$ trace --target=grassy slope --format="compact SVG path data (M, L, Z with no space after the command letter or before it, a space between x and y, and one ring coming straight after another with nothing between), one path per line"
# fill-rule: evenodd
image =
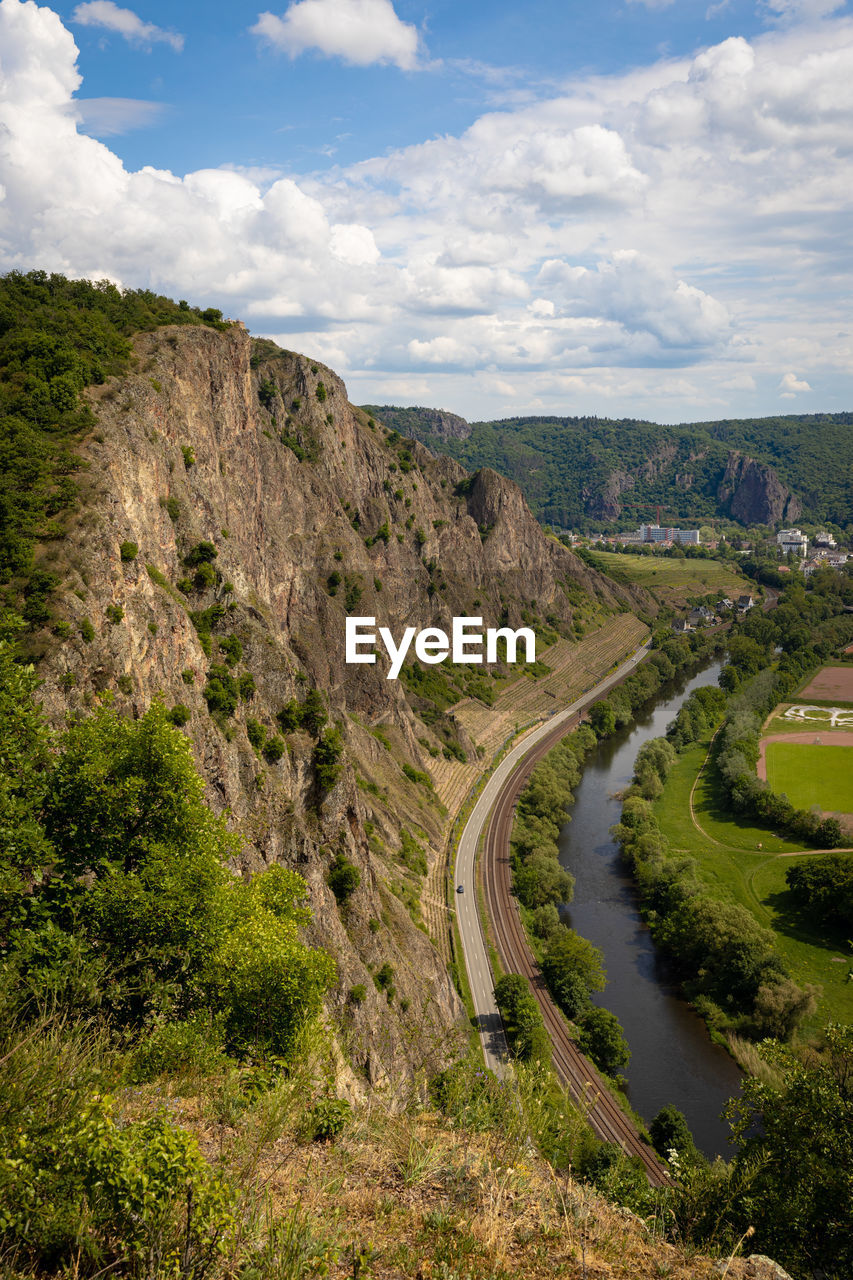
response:
M845 813L853 811L853 752L850 747L825 743L819 746L811 744L781 742L767 744L767 770L769 786L776 792L787 795L794 805L808 809L817 804L825 811L838 811Z
M823 988L816 1013L804 1027L805 1034L815 1031L829 1019L853 1023L853 983L845 980L851 964L851 948L844 937L826 935L794 914L785 882L785 872L797 860L790 856L802 847L724 811L718 778L712 765L704 772L695 790L694 809L702 831L697 829L690 817L690 791L707 753L708 740L680 755L665 785L664 793L655 805L656 816L674 854L690 856L696 860L700 876L716 898L737 903L750 911L760 924L773 930L781 957L798 983L815 983Z
M594 553L595 566L621 583L635 583L645 588L662 603L672 606L683 606L688 598L703 596L710 593L723 593L732 598L743 593L748 586L743 578L733 570L715 560L687 559L671 559L667 557L609 553Z

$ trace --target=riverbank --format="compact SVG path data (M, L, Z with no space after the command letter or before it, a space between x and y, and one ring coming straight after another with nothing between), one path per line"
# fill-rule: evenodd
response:
M586 759L570 815L560 834L560 863L575 879L574 900L561 913L568 924L602 951L608 980L606 988L594 1001L617 1015L631 1050L631 1059L624 1071L630 1105L648 1121L665 1105L674 1104L686 1117L699 1147L707 1155L732 1156L728 1125L719 1116L728 1099L739 1092L741 1074L726 1050L713 1042L703 1021L678 993L674 977L660 954L640 913L636 885L609 828L621 819L621 795L630 784L636 755L645 742L662 735L694 688L716 682L721 665L715 660L686 676L672 680L638 710L634 722L599 742Z
M784 873L815 854L803 851L802 843L779 835L727 810L724 793L710 746L710 732L679 756L665 783L663 793L653 805L653 812L673 858L688 856L695 860L698 874L708 893L720 902L732 902L747 909L760 925L771 930L781 959L799 986L810 984L820 987L816 1009L805 1018L799 1033L800 1039L812 1039L827 1021L853 1023L853 983L846 979L851 964L849 943L840 933L834 937L797 913Z

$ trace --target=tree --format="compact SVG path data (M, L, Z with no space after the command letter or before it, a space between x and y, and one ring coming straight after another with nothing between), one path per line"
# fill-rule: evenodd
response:
M569 1017L577 1017L588 1004L591 992L603 990L606 982L602 951L571 929L562 926L550 936L542 961L542 971L549 989L555 1000Z
M626 1065L630 1058L630 1051L617 1017L608 1010L591 1005L581 1016L578 1043L583 1052L587 1054L600 1069L607 1074L615 1075L622 1066Z
M728 1111L738 1152L734 1162L734 1184L743 1186L730 1212L733 1223L752 1223L756 1231L753 1248L767 1254L798 1275L821 1271L831 1280L843 1280L853 1274L853 1203L850 1196L853 1172L853 1027L829 1024L825 1032L825 1047L822 1052L799 1055L777 1044L761 1047L773 1070L775 1083L767 1083L754 1076L744 1078L742 1099L730 1103Z
M654 1117L648 1129L654 1148L663 1159L668 1159L671 1150L675 1150L680 1157L695 1161L698 1154L693 1137L686 1119L681 1111L672 1104L668 1104Z

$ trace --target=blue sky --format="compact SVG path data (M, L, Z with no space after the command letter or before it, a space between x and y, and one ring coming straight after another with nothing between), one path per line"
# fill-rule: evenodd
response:
M346 378L353 400L441 405L474 418L529 412L588 413L676 420L846 409L851 405L850 226L853 25L848 4L834 0L628 1L619 3L452 3L448 0L299 0L268 9L249 4L0 1L0 266L37 266L155 288L241 316L251 328L324 360Z

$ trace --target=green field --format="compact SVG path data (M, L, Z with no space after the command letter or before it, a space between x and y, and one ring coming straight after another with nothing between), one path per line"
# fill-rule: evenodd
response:
M733 598L748 591L752 595L755 590L754 584L748 582L734 570L716 560L678 559L657 555L639 555L596 552L592 553L597 567L620 582L638 584L650 591L662 602L672 605L683 605L687 599L717 593Z
M820 745L808 743L772 742L767 744L766 753L768 783L774 792L786 795L795 806L808 809L815 805L826 811L846 813L853 812L853 748L824 742Z
M796 912L785 881L785 871L801 859L794 856L803 847L726 811L716 770L711 766L702 774L694 796L695 813L702 830L697 830L691 819L689 801L691 789L707 753L707 741L689 749L677 759L654 810L663 833L669 839L672 855L695 858L699 875L715 898L739 904L749 910L760 923L774 932L779 953L794 979L801 985L813 982L822 992L815 1014L803 1026L805 1036L816 1033L829 1019L853 1024L853 982L846 982L846 975L853 962L853 948L845 936L834 936L805 921Z

